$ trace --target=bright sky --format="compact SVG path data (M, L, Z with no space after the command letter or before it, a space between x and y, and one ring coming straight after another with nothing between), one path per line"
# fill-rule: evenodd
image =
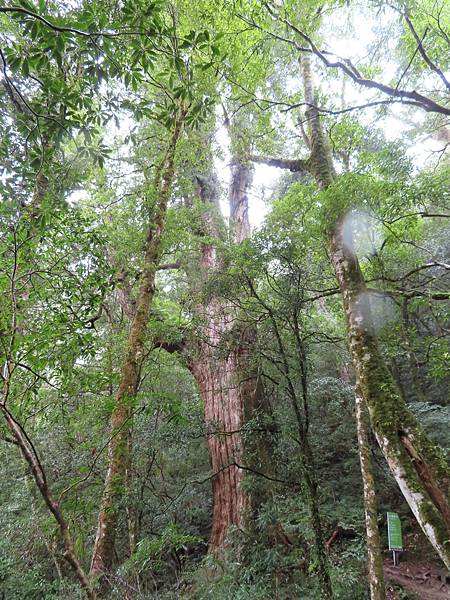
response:
M335 12L329 25L324 19L324 38L328 42L326 47L341 57L351 58L355 63L367 56L370 46L379 38L379 23L369 16L365 9L342 8L338 11L339 19ZM269 209L267 200L271 197L275 184L283 172L279 169L262 165L255 165L253 184L249 193L249 212L252 228L260 227ZM394 104L390 107L389 115L377 122L377 126L382 128L387 140L395 140L412 128L411 121L419 126L425 115L421 110L408 112L409 124L403 120L404 108L399 104ZM228 207L226 194L230 177L227 129L223 127L218 131L218 142L223 149L225 158L216 160L216 168L225 193L222 203L223 214L228 216ZM423 137L410 147L409 153L415 164L424 164L429 160L433 160L436 151L441 150L444 144L430 137ZM349 106L363 103L373 96L370 91L352 84L349 80L345 89L346 100ZM132 120L124 117L118 130L111 122L106 141L111 141L117 136L125 136L133 125ZM382 74L377 75L377 79L387 83L395 77L395 62L384 61ZM355 114L368 126L375 120L375 109L366 109ZM389 16L385 15L384 27L390 27L396 18L393 13ZM340 94L342 83L337 80L332 85L331 91ZM74 203L86 195L82 192L77 192L70 197ZM301 90L301 81L293 80L290 85ZM388 37L386 43L393 48L396 40ZM349 35L348 31L358 31L358 36Z
M337 56L351 59L356 64L368 54L371 45L378 41L380 34L379 29L380 25L365 8L340 7L338 13L333 13L332 18L327 24L326 18L323 23L324 37L327 41L326 49L335 52ZM252 228L260 227L269 209L268 200L272 193L275 185L282 173L280 169L263 165L255 165L253 184L249 194L249 212ZM389 110L389 114L375 124L381 128L387 140L393 141L423 122L426 114L419 109L415 111L409 109L407 123L404 119L406 109L400 104L392 104ZM429 136L422 136L408 148L408 153L415 164L422 165L435 160L436 152L443 149L443 143ZM349 106L361 104L373 97L373 93L347 80L345 90L346 101ZM383 61L383 71L375 77L386 84L395 79L396 67L394 61ZM376 119L376 109L369 108L355 113L364 125L370 126ZM217 160L217 168L221 180L226 190L229 179L228 156L223 161ZM383 27L395 26L397 15L393 12L384 14ZM392 35L382 42L393 52L397 40ZM226 130L219 131L219 141L225 149L228 145ZM336 80L332 86L332 92L341 95L342 81ZM301 89L301 81L293 80L290 84L294 90ZM228 206L225 198L222 204L223 213L228 216ZM349 31L356 31L358 36L350 35Z

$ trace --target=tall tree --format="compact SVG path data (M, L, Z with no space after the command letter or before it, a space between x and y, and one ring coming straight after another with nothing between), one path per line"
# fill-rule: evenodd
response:
M448 567L450 558L447 541L449 530L449 474L442 455L428 439L406 404L400 398L395 384L381 354L365 298L367 290L356 253L345 229L346 206L339 208L337 195L333 193L333 186L336 176L329 145L321 123L320 111L317 106L312 79L310 59L307 53L300 57L309 132L310 154L308 160L300 160L295 163L295 170L307 170L312 174L320 189L328 191L327 196L335 216L328 225L330 254L342 294L348 326L349 343L358 384L369 410L372 427L389 466L413 513L430 541L444 562ZM260 159L259 161L273 164L275 159ZM281 161L276 166L284 166Z
M247 463L244 438L244 426L253 420L256 429L256 420L263 410L263 390L251 350L256 333L252 326L240 325L236 308L217 294L212 286L212 292L195 308L200 325L194 352L189 361L192 371L198 382L205 409L208 445L213 473L213 521L209 548L214 553L223 552L231 526L245 530L253 505L250 492L241 486L244 476L243 466ZM197 195L203 206L202 223L204 239L201 243L200 256L200 272L203 285L209 286L225 267L223 257L224 243L224 223L219 213L217 182L210 170L206 174L196 175ZM237 245L248 239L250 232L248 212L248 192L251 182L251 165L240 156L234 153L229 193L230 219L230 237L233 245ZM247 437L252 438L251 425Z
M174 162L177 144L181 134L187 110L182 104L176 112L171 138L156 172L155 180L151 191L152 197L155 201L155 210L147 227L143 268L140 278L139 289L135 314L131 325L127 351L122 367L120 381L111 418L111 439L109 445L108 466L91 565L91 575L97 576L106 574L112 567L114 556L114 545L117 523L117 514L119 501L123 495L126 477L129 430L131 424L133 400L136 394L139 377L139 366L143 357L144 341L150 309L155 290L155 276L161 253L161 241L174 172Z

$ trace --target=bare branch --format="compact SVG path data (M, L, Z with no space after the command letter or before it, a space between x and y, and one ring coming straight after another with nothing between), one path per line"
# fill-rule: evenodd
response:
M341 70L355 82L362 86L380 91L392 97L400 99L401 101L408 100L418 104L423 109L428 112L435 112L447 115L450 115L450 109L417 92L394 88L385 84L369 79L364 78L353 64L348 59L344 59L333 61L328 59L326 54L317 47L311 37L309 36L290 21L274 11L268 2L263 2L264 5L274 20L281 22L302 39L308 43L312 52L320 59L327 68L337 68ZM296 46L298 50L303 51L300 47Z

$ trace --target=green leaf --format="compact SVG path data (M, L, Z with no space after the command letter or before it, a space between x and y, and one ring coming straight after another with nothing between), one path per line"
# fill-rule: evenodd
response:
M30 72L30 66L28 57L26 57L22 62L22 71L23 75L28 76Z

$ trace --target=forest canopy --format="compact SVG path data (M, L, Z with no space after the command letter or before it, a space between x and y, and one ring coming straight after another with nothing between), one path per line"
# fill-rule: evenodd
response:
M0 2L0 476L0 597L5 600L172 599L444 600L450 593L450 421L448 351L450 244L450 5L444 0L342 1L294 0L96 0ZM393 543L393 523L399 523L403 534Z

